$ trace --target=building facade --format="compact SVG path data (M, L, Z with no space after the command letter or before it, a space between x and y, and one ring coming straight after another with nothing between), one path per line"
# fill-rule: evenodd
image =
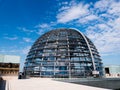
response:
M99 54L96 48L89 38L87 37L79 31L74 29L55 29L57 30L52 30L44 34L39 38L37 39L31 48L28 54L25 62L24 73L28 76L50 77L58 77L63 78L61 77L68 78L73 78L86 77L90 77L94 75L102 76L103 74L102 62Z
M19 69L20 57L19 56L11 55L0 55L0 74L1 76L8 75L18 75Z
M105 76L109 78L110 77L119 77L120 79L120 65L106 65L104 66Z

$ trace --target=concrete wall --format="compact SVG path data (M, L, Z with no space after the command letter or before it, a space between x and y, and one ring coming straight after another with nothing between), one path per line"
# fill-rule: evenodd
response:
M109 73L106 73L105 71L105 76L108 77L119 77L120 79L120 65L108 65L104 66L104 72L106 67L107 68L109 69Z
M0 55L0 62L3 63L20 63L20 56L10 55Z

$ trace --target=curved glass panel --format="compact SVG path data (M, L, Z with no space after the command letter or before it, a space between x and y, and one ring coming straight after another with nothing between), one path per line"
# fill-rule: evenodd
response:
M73 77L77 78L82 77L89 77L94 75L92 75L93 67L93 63L89 49L86 42L81 34L81 33L76 30L72 29L55 29L57 30L53 30L46 33L36 40L36 41L31 48L27 56L25 64L24 71L26 74L26 75L30 76L49 77L56 77L60 78L65 77L63 78L69 77ZM97 71L99 71L99 76L102 76L103 74L102 68L102 64L99 53L94 45L90 40L90 39L85 36L91 49L94 60L95 66Z

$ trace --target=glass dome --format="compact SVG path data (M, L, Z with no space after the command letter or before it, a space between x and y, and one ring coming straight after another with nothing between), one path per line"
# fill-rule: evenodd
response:
M24 69L24 73L29 76L33 76L46 77L68 78L73 77L73 78L86 77L90 77L97 73L98 76L102 76L103 73L102 68L102 64L99 53L94 45L90 40L89 38L88 38L83 34L79 31L74 29L54 29L56 30L52 30L44 34L39 38L36 41L31 48L27 56L25 63Z

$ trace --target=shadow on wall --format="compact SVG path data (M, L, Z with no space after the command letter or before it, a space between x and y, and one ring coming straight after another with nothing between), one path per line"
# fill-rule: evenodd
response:
M0 90L5 90L6 82L6 81L1 78L0 79Z

